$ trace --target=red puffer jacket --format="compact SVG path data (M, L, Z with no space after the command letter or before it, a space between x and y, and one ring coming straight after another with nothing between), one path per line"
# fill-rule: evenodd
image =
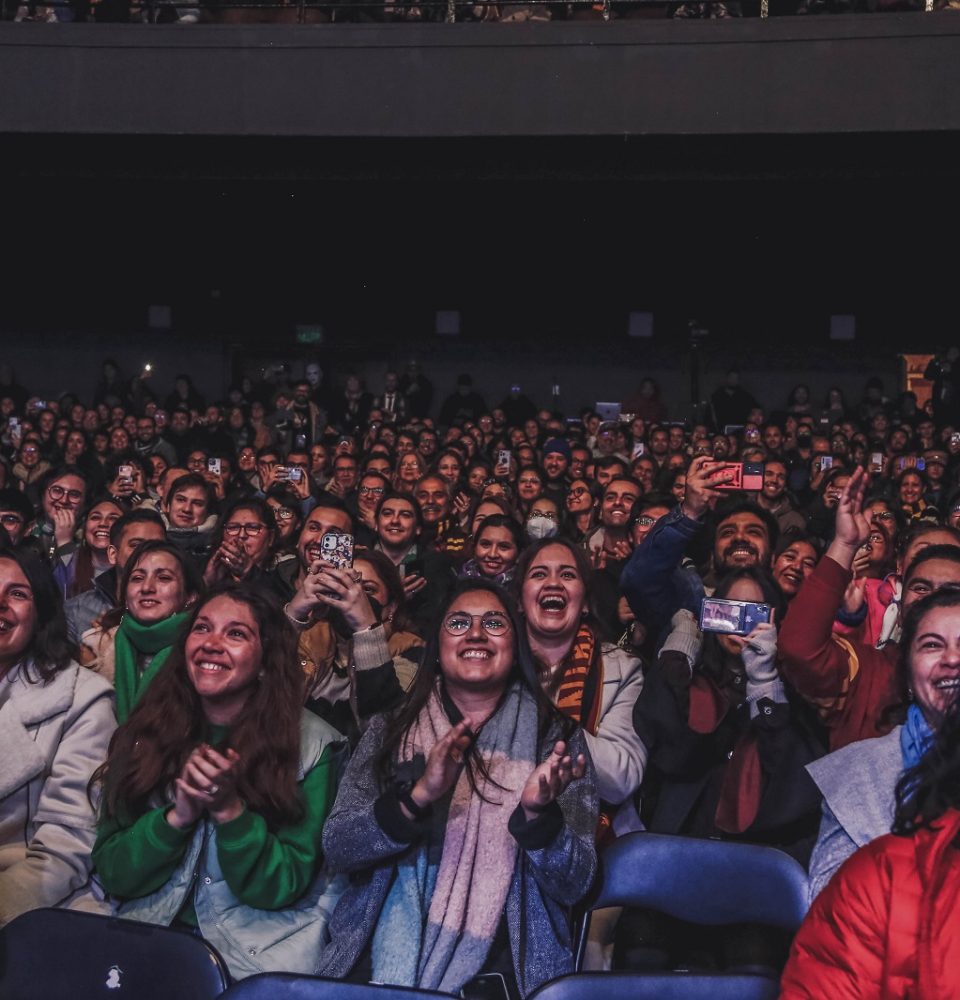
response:
M936 823L934 830L923 830L911 837L884 836L864 847L848 860L816 900L795 939L782 980L782 1000L960 1000L960 851L953 843L960 829L960 812L949 811Z

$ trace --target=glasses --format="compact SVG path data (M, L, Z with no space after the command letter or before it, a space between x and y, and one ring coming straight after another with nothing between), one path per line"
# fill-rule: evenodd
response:
M52 500L60 500L66 497L70 503L77 504L81 502L84 496L84 491L75 489L65 489L64 487L56 485L52 485L48 487L48 493Z
M895 519L895 515L889 511L879 511L881 512L876 512L871 516L871 520L887 521Z
M648 515L642 515L633 520L634 526L651 527L657 522L657 519Z
M362 495L370 495L381 496L385 491L385 487L375 487L359 486L358 493Z
M294 512L289 509L283 508L274 508L274 516L283 520L288 520L294 516Z
M245 523L230 522L224 525L223 530L225 535L233 537L239 536L242 532L245 537L258 537L266 528L266 524L253 522Z
M568 491L567 495L576 499L578 499L588 492L589 492L587 488L583 487L576 487L578 488L573 488Z
M474 621L479 620L484 631L491 636L502 636L510 629L510 621L504 614L495 612L489 612L479 615L473 615L463 612L457 612L448 616L444 621L444 629L453 636L462 636L469 631Z
M553 521L557 521L557 514L551 511L545 511L537 509L533 509L531 512L531 517L542 517Z

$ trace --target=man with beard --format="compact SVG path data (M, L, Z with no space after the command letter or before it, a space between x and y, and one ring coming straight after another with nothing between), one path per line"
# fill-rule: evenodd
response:
M321 560L321 541L325 533L352 533L353 521L347 509L333 505L323 499L306 518L297 543L297 559L279 565L277 573L289 598L283 611L299 634L298 649L307 677L308 689L307 707L356 742L361 720L375 713L393 708L402 695L380 616L383 609L371 598L367 597L353 571L336 569Z
M675 611L685 608L698 617L705 590L701 582L680 567L687 548L703 530L708 513L716 506L712 537L710 577L715 578L732 569L755 567L769 570L772 552L778 538L777 523L769 513L740 495L725 499L724 487L734 479L734 471L704 455L694 459L688 471L684 501L653 527L641 546L635 549L621 576L621 588L632 610L652 635L667 627Z
M467 536L451 515L452 503L448 483L439 476L430 474L420 479L414 489L414 496L420 507L423 525L421 540L424 547L433 551L446 553L458 561L464 556L467 540Z
M326 424L326 414L315 402L311 401L311 387L308 380L300 380L293 385L293 399L289 406L291 430L290 449L309 452L311 446L322 439Z
M543 455L543 469L546 476L546 482L544 486L544 493L554 499L558 504L562 504L565 497L568 481L567 475L571 462L571 449L568 443L563 439L553 438L544 444Z
M177 460L177 454L175 448L168 442L158 436L155 420L150 416L141 416L137 421L135 448L140 457L145 459L153 455L159 455L167 461L168 466L176 464Z
M763 483L762 488L757 494L757 504L771 514L777 521L780 533L783 534L789 531L802 532L806 529L806 519L793 506L787 494L787 467L783 462L768 460L764 466Z

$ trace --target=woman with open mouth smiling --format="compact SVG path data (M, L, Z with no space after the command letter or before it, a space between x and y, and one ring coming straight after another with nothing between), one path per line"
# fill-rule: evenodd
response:
M79 667L72 657L60 595L49 570L34 551L21 550L0 553L0 927L28 909L79 904L86 909L99 907L90 890L91 850L95 836L96 814L88 794L88 781L105 756L115 724L110 687L104 680Z
M896 786L905 771L917 765L926 750L934 743L939 725L960 691L960 592L952 586L933 593L911 604L904 618L897 673L901 702L890 714L902 723L883 736L853 743L809 765L807 769L824 796L823 815L819 836L810 861L811 896L820 892L843 863L856 850L889 831L894 816ZM911 581L921 574L916 570L910 574ZM938 550L945 555L956 549Z
M595 767L600 798L607 806L601 818L605 831L620 834L642 828L632 799L642 780L647 753L633 726L632 712L643 686L642 662L611 643L603 641L588 603L588 585L592 572L583 549L566 540L546 539L528 548L518 562L516 580L528 643L538 666L544 690L559 709L581 727Z
M548 978L573 970L569 909L588 891L595 872L596 788L581 732L544 697L536 670L521 640L513 603L501 589L487 580L463 580L445 603L408 696L395 712L375 717L351 759L323 836L326 857L333 869L354 875L330 922L331 943L320 956L318 974L362 982L373 981L475 997L470 981L483 976L488 992L497 982L511 999L527 996Z
M245 584L216 591L192 610L182 637L112 743L107 761L97 774L103 790L103 811L93 860L105 889L120 900L120 917L194 930L218 949L235 979L265 971L314 972L318 952L325 943L327 919L344 883L321 870L321 831L333 798L341 737L334 729L302 708L304 682L294 633L276 602Z
M166 541L147 541L137 548L124 569L120 593L121 611L108 613L100 624L81 636L81 662L97 671L114 683L117 695L117 718L124 723L139 699L162 667L187 616L187 609L196 602L201 586L199 571L190 557L180 547Z

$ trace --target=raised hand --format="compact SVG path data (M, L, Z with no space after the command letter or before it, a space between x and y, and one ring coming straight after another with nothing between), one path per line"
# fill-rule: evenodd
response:
M567 753L566 742L558 741L550 755L544 762L534 769L527 781L521 794L520 803L527 820L532 820L563 793L572 780L578 779L584 775L586 762L584 754L580 754L575 762Z
M851 569L858 548L868 539L871 531L871 522L863 510L864 498L869 478L863 467L857 467L842 492L837 506L835 522L835 534L826 554L846 569Z
M64 546L73 540L77 518L77 511L72 508L54 508L53 514L54 539L58 547Z
M443 797L454 785L464 761L464 756L473 738L468 720L463 719L435 744L427 759L424 774L416 783L410 794L418 806L425 807Z
M684 500L681 506L682 514L693 520L700 520L708 509L712 508L723 495L723 491L717 487L734 481L735 472L708 456L700 456L692 461L687 474Z

